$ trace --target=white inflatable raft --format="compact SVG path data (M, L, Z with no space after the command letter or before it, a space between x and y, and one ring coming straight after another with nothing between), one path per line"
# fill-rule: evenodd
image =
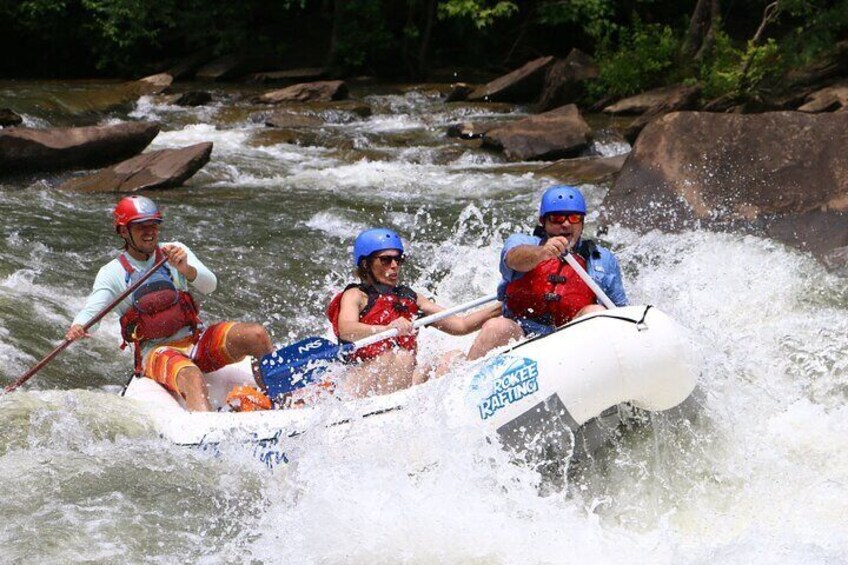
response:
M622 402L650 412L668 410L682 404L694 390L700 366L688 331L658 309L648 306L627 306L588 316L574 321L550 335L526 341L496 353L471 366L468 376L446 378L468 379L460 389L465 396L458 404L466 417L478 424L485 433L496 432L505 446L519 452L527 447L566 450L569 455L582 448L575 444L575 434L585 430ZM226 442L250 442L257 457L271 465L284 461L294 439L314 426L329 425L319 409L308 408L240 413L225 412L189 413L173 395L148 378L136 378L128 385L124 396L137 402L149 413L161 435L177 444L214 446ZM236 364L210 375L210 399L219 403L234 385L251 382L249 364ZM358 417L382 416L406 405L413 391L403 391L391 395L356 401L351 408ZM597 444L595 431L583 436L582 450L592 451Z

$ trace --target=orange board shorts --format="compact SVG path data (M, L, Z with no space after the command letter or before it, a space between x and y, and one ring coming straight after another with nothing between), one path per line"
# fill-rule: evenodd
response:
M191 366L196 366L203 373L208 373L238 361L230 356L226 348L226 341L228 335L237 322L221 322L210 326L204 330L195 345L190 338L158 346L153 349L147 354L144 364L144 375L154 380L172 392L182 395L177 385L177 376L182 369Z

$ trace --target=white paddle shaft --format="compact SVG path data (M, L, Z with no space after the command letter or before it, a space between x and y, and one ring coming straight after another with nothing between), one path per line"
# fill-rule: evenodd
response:
M573 256L571 252L565 254L564 259L590 288L595 294L602 304L608 309L614 309L616 306Z
M450 316L496 300L498 294L494 294L482 297L469 302L420 318L413 323L413 327L417 328L428 325L441 320ZM353 343L354 348L358 349L389 338L395 337L398 333L398 328L393 328L357 341Z

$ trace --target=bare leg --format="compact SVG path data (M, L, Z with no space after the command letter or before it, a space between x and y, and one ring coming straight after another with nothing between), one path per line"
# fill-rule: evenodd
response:
M469 351L467 356L468 360L474 360L482 357L492 349L505 345L511 341L517 339L524 337L524 333L518 323L508 318L498 317L486 321L483 325Z
M385 394L408 388L413 384L415 365L415 354L405 350L396 350L387 352L374 359L365 362L360 365L351 367L337 385L337 389L344 394L354 398Z
M427 381L431 378L439 378L449 372L457 362L465 359L465 355L460 350L452 350L443 355L434 363L430 363L423 367L416 368L413 378L413 385L421 384Z
M253 323L236 323L232 328L227 335L225 346L230 357L233 359L241 360L245 355L250 355L255 358L259 358L268 353L274 350L271 340L266 330L261 324Z
M213 411L208 398L208 392L205 380L199 368L195 366L186 366L181 369L177 375L176 382L179 390L183 395L186 402L186 406L189 411Z

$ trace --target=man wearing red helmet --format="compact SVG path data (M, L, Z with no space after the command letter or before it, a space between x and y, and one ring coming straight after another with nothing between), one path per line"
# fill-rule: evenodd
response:
M145 196L133 195L120 200L114 211L115 230L124 241L124 249L120 255L100 269L84 308L78 313L66 334L66 339L73 340L88 336L83 326L163 257L168 262L117 306L125 345L130 344L134 347L136 373L152 378L171 391L184 397L188 410L211 411L204 374L241 360L246 354L258 358L274 350L264 326L255 323L221 322L204 328L195 302L189 291L189 286L203 294L213 293L217 285L217 277L183 244L176 241L159 246L159 226L162 221L162 215L155 203Z

